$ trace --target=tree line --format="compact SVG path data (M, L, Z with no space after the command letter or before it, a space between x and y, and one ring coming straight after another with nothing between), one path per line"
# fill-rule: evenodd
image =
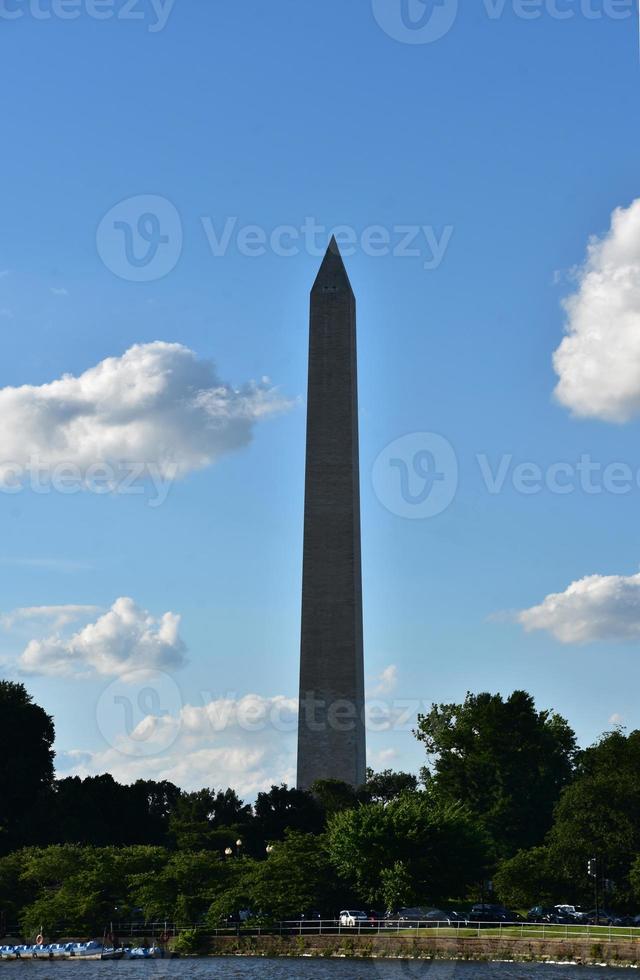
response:
M365 785L356 790L338 781L320 781L307 793L281 785L259 794L252 805L243 801L231 787L186 792L167 781L141 780L122 786L108 774L87 778L54 776L54 723L21 685L3 681L0 688L0 911L8 923L19 922L26 933L63 923L71 929L95 931L111 920L166 920L214 925L245 907L271 919L294 918L315 909L330 917L349 904L383 912L413 904L446 906L490 895L516 909L551 902L591 903L594 886L587 864L594 859L601 892L609 905L627 911L640 901L640 732L609 731L594 745L582 751L568 722L552 710L539 710L528 693L468 695L462 703L436 705L417 718L415 735L425 747L425 765L418 777L407 773L369 771Z

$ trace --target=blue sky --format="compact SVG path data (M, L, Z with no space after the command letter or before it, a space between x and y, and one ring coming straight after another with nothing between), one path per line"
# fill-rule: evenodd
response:
M213 733L197 721L156 723L158 752L118 752L119 697L131 698L135 717L256 695L262 712L291 701L297 694L308 295L319 261L298 230L313 221L321 244L335 226L348 226L357 242L345 259L358 302L365 651L370 693L393 702L458 700L468 691L530 689L539 703L567 715L585 744L613 723L639 726L639 483L622 492L585 492L572 469L573 493L523 493L511 467L499 493L489 493L478 456L495 470L506 456L541 468L590 459L640 469L637 417L640 401L640 241L638 11L622 0L465 4L439 40L419 35L420 24L456 7L402 0L232 2L181 0L163 7L113 0L96 9L89 0L4 0L0 14L0 61L5 91L0 297L2 462L19 464L23 489L0 495L1 656L5 675L21 679L56 719L61 770L88 772L108 767L121 777L167 775L186 785L233 783L249 794L293 771L292 724L250 732L241 724ZM174 460L179 475L159 507L148 478L138 494L33 492L32 460L85 467L121 456L123 378L162 386L169 370L178 380L150 408L128 407L138 460ZM415 454L435 448L427 432L443 436L457 460L458 481L446 510L420 519L387 476L374 487L374 462L401 450L416 490ZM413 717L369 738L371 764L418 769L423 754L409 733ZM137 666L163 670L159 700L150 700ZM218 236L232 226L228 245L214 254L206 232ZM209 394L187 410L184 399L195 385ZM573 345L552 366L568 325ZM287 225L287 256L271 233ZM397 254L409 234L415 255ZM108 357L110 367L86 376Z

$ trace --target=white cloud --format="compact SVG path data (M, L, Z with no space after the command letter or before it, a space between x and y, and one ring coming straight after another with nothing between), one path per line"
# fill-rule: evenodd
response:
M621 726L624 722L624 718L621 714L616 712L617 713L613 713L609 719L609 724L616 726Z
M107 747L95 752L82 747L66 750L56 746L56 763L59 775L93 775L110 771L120 782L132 782L139 778L170 780L188 790L209 786L232 786L247 799L281 781L295 786L296 741L298 705L297 699L283 695L268 696L252 693L241 696L231 692L221 696L205 694L201 704L183 704L175 683L164 676L150 681L157 694L158 707L145 714L139 706L148 700L137 696L145 686L141 683L139 689L115 682L109 684L98 704L97 723ZM409 732L415 725L415 712L400 708L398 713L378 708L368 730L374 742L382 732L398 731ZM369 763L380 768L392 767L400 757L397 750L386 744L369 752ZM416 703L415 710L427 710L427 702Z
M295 784L295 742L297 700L280 695L272 697L249 694L241 698L232 695L210 700L200 706L186 704L178 713L143 717L129 734L123 729L111 739L112 744L103 751L89 752L80 749L56 753L59 775L91 775L110 771L118 781L131 782L139 778L168 779L188 790L209 786L233 786L242 795L249 798L277 783ZM124 725L124 717L116 716L119 724Z
M398 669L396 665L388 665L375 679L376 685L371 692L373 696L389 694L396 688L398 680Z
M640 414L640 197L628 209L618 208L613 212L610 230L602 239L594 238L589 243L586 262L578 272L578 291L565 301L567 334L554 355L554 367L560 379L555 391L556 397L577 416L597 418L614 422L624 422Z
M18 660L18 665L22 671L34 674L88 677L94 675L118 677L124 678L139 671L170 670L181 667L185 662L185 646L179 634L180 616L168 611L158 618L137 606L131 598L122 597L117 599L109 611L67 638L55 633L44 638L31 640Z
M28 625L41 621L46 621L51 629L58 630L69 624L96 613L100 612L100 607L91 605L59 605L53 606L21 607L5 614L0 615L0 624L7 629L12 629L16 626L22 624Z
M378 751L370 752L368 753L369 757L368 761L372 765L382 768L386 768L390 767L397 761L399 753L396 749L390 748L385 748Z
M578 644L596 641L631 641L640 639L640 574L630 576L610 576L592 575L572 583L564 592L548 595L541 604L517 613L516 620L522 624L527 631L546 630L564 644Z
M130 462L155 467L165 476L181 476L214 463L222 455L250 444L255 423L289 406L265 378L237 389L219 380L212 362L198 360L194 352L183 346L159 341L132 347L119 357L110 357L78 376L66 375L45 385L0 388L0 476L15 481L15 466L30 470L70 463L86 471L92 464L118 466Z

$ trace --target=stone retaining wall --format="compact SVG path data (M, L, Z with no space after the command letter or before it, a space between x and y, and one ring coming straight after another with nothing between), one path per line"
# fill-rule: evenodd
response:
M556 939L539 940L513 937L475 937L467 938L424 936L348 936L314 935L285 937L264 935L251 937L214 937L209 941L208 952L214 955L302 956L300 955L395 958L432 958L470 960L535 960L570 961L587 964L636 965L640 962L640 943L629 940L617 941L572 940Z

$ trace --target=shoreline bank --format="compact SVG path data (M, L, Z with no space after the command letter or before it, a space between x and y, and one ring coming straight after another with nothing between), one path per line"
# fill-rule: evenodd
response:
M608 941L549 939L545 940L489 937L469 938L414 936L401 937L325 936L312 935L289 937L272 936L228 937L211 938L199 952L211 956L248 956L272 958L305 957L323 958L396 959L411 959L495 962L502 961L556 963L570 963L580 965L634 967L640 966L640 940Z

